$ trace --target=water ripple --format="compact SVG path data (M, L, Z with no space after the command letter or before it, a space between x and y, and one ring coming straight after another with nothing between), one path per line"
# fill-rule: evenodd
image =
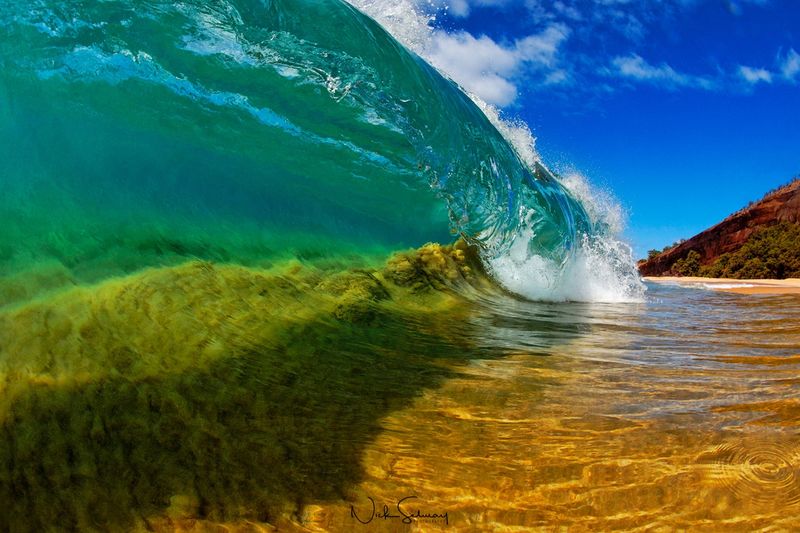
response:
M738 496L757 503L763 504L788 506L800 503L800 455L796 449L777 442L753 442L741 441L721 443L711 451L701 456L701 460L708 460L714 467L712 476L717 479Z

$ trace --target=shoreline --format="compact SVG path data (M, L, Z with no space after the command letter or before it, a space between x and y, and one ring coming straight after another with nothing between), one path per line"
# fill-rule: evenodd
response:
M792 278L780 280L776 279L742 279L720 278L688 277L657 277L647 276L642 278L647 282L677 284L682 286L707 289L724 292L728 292L740 294L800 294L800 279Z

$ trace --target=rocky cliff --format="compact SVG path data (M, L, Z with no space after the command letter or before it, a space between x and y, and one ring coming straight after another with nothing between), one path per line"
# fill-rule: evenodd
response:
M691 251L696 251L700 256L700 265L712 264L721 254L737 251L753 233L762 228L768 227L783 221L796 223L800 221L800 177L790 183L768 194L764 198L735 213L716 225L681 243L639 264L640 273L645 276L657 276L674 274L672 268L676 261L686 258Z

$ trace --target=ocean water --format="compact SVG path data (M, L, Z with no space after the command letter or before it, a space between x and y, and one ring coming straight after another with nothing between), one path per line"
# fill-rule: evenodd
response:
M4 182L0 268L15 279L0 287L6 303L25 301L43 292L197 258L259 267L290 259L379 260L393 251L432 242L450 242L460 235L479 248L499 280L532 298L594 299L596 294L562 280L600 272L597 287L613 286L607 297L630 300L642 297L628 249L607 253L617 245L607 221L536 160L531 146L513 142L513 134L451 82L353 6L340 1L276 2L218 0L210 2L4 2L0 10L0 95L0 169ZM530 278L545 281L538 291L519 281L534 265L543 275Z
M552 531L642 531L793 531L800 520L800 389L798 383L800 332L800 299L797 295L757 297L653 284L647 301L636 305L599 303L521 303L515 307L486 307L469 318L475 347L505 356L471 355L452 364L455 375L382 419L383 432L363 452L364 479L341 501L310 506L302 517L309 530L359 530L350 509L363 521L372 515L372 497L378 511L364 530L401 531L404 514L448 514L447 523L440 517L414 522L422 531ZM381 517L384 504L395 517Z
M0 4L0 498L0 531L334 530L461 530L573 526L577 529L759 527L789 527L798 512L797 386L798 303L795 297L743 297L702 290L643 286L627 246L619 240L618 208L577 176L554 176L537 156L529 132L462 90L425 61L426 18L403 4L325 0L104 1L8 0Z

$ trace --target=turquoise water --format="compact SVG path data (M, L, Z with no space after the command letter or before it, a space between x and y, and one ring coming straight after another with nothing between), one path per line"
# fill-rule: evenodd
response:
M338 1L54 2L5 2L0 9L0 168L5 190L0 206L5 227L0 245L3 272L10 273L34 263L60 263L80 283L188 257L256 264L268 257L312 257L385 252L433 241L449 242L458 234L481 246L487 258L501 256L525 233L522 248L563 265L592 224L581 204L545 168L530 169L472 101L456 86L350 5Z
M163 531L281 525L298 529L317 504L353 501L353 490L374 471L366 457L386 435L386 420L448 384L474 362L543 355L586 335L580 315L591 308L549 301L642 301L643 289L626 246L615 239L613 225L585 186L557 176L501 133L482 106L350 4L332 0L97 1L6 1L0 4L0 498L0 530ZM518 394L534 394L543 384L526 380Z

